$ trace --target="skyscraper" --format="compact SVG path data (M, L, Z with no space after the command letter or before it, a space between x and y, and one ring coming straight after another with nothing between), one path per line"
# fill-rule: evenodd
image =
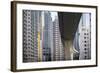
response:
M40 52L41 51L40 42L40 35L41 31L40 33L41 28L40 30L41 24L41 11L27 10L23 10L23 62L34 62L41 61L42 56Z
M91 59L91 46L90 48L91 44L90 41L91 43L91 22L90 24L91 20L91 15L88 13L83 13L80 20L77 32L76 31L76 35L75 39L76 43L75 42L74 46L77 45L76 48L78 51L79 49L79 59L82 60L87 59Z
M43 61L51 61L51 49L53 49L53 40L52 36L53 32L52 29L53 27L51 15L49 11L44 11L44 22L43 35L43 42L42 40L43 44Z
M91 34L91 22L90 24L91 20L90 18L91 18L89 13L86 14L84 13L81 18L82 22L82 25L79 26L80 29L79 30L80 35L79 39L79 43L80 47L79 45L80 51L80 55L79 59L91 59L91 46L90 48L91 44L90 42L91 40L91 36L90 38Z
M53 52L54 58L55 61L64 60L64 50L61 40L61 38L59 26L58 15L54 18L56 19L53 21L53 44L54 50L53 48L54 54Z
M32 36L34 34L33 31L35 29L31 29L34 28L34 24L33 26L31 19L32 21L31 14L31 10L23 10L23 62L33 62L34 60L34 52L33 54L34 50L33 42L34 40Z

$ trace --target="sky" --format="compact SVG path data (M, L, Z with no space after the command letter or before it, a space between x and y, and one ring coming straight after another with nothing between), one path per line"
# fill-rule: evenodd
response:
M52 21L54 21L55 17L57 16L57 12L51 12Z

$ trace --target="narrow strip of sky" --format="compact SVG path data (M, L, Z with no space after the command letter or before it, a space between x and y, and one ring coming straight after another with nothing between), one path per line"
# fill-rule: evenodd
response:
M54 21L56 16L59 14L56 12L49 12L51 13L52 21Z

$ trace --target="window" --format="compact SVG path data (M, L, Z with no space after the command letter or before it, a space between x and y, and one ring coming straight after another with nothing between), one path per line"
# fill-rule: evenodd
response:
M86 57L88 56L84 56L84 59L88 58Z
M82 31L85 31L85 28L82 28Z
M85 43L84 46L87 46Z
M86 33L83 34L86 35Z
M87 54L87 52L83 52L86 54Z
M84 50L87 50L87 48L84 48Z
M83 41L86 43L88 41Z
M86 37L83 38L86 39Z

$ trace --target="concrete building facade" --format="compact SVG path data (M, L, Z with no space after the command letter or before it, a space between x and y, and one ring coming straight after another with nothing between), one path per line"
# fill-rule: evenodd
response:
M41 28L40 30L41 24L41 12L40 11L28 10L23 10L23 62L34 62L41 61L41 56L42 58L40 51L41 51L40 44L40 35L41 31L40 33Z
M90 24L91 20L91 14L87 13L83 13L85 14L82 14L79 24L78 29L76 33L76 35L74 43L75 48L79 51L79 57L78 55L79 59L78 57L79 60L91 59L91 22Z

